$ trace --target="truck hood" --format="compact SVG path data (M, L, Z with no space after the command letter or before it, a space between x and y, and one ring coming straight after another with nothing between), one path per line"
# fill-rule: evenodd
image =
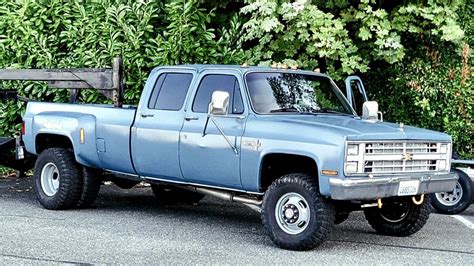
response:
M317 130L317 128L324 129L336 135L340 135L344 136L349 140L423 140L451 141L451 136L440 132L403 125L377 121L369 121L356 117L337 115L321 114L319 115L275 115L272 119L273 121L278 120L285 124L290 124L296 126L303 126L305 125Z

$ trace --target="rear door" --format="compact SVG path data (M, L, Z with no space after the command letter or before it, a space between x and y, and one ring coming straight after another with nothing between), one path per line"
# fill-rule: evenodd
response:
M244 132L247 111L244 107L242 88L243 84L238 73L232 74L217 70L201 72L196 84L197 90L187 109L185 120L181 134L180 149L180 162L183 175L188 182L240 189L242 187L240 176L240 149L242 136ZM217 90L228 92L230 96L229 103L229 115L213 117L231 143L236 148L237 154L227 142L213 122L209 121L205 134L202 133L205 127L208 109L212 93Z
M149 78L155 80L148 99L142 99L138 110L135 124L132 128L132 157L138 174L150 178L162 178L179 181L184 179L180 170L178 153L179 145L179 133L183 125L184 117L184 103L195 74L194 70L167 70L156 73Z

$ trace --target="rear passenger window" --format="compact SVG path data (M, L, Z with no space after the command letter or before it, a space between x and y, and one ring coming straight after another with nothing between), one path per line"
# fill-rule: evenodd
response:
M181 109L184 103L186 95L191 83L193 75L188 73L166 73L160 75L157 80L154 87L148 106L149 109L167 110L171 110L176 111Z
M230 97L229 102L230 104L229 109L229 113L236 114L241 114L244 112L244 108L241 94L239 84L235 76L229 75L221 75L216 74L212 75L207 75L202 79L197 91L192 108L192 112L204 113L208 113L208 107L212 97L212 93L215 91L224 91L229 93Z

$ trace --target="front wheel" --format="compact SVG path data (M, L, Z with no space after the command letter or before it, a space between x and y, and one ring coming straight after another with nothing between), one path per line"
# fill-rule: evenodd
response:
M429 197L425 197L424 201L420 205L416 205L412 200L412 197L399 197L397 198L391 198L383 200L383 205L381 209L377 208L369 208L364 210L365 217L372 228L381 234L393 236L409 236L419 231L427 222L431 210Z
M329 235L334 223L334 210L332 204L325 199L319 194L318 187L314 178L306 174L289 174L283 176L272 183L265 194L263 201L261 216L263 225L271 240L278 246L285 249L296 250L307 250L312 249L322 244Z

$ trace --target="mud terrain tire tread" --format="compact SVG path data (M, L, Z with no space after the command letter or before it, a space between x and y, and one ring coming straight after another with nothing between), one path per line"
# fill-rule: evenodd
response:
M420 205L416 205L411 202L411 196L407 200L409 203L409 213L402 221L398 222L388 222L381 216L378 208L371 208L364 210L364 214L366 219L373 229L377 231L380 234L392 236L403 237L411 235L419 231L426 223L429 217L431 211L430 198L425 196L424 202Z
M84 166L82 166L83 185L83 189L79 200L76 207L79 208L87 208L93 205L98 195L100 190L101 182L100 173L95 169Z

